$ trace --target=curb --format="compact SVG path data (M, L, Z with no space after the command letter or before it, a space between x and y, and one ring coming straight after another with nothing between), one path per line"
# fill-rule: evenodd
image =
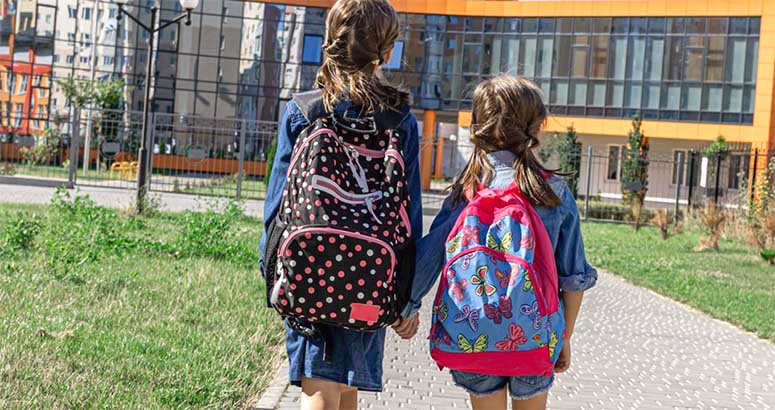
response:
M258 401L249 407L250 410L275 410L278 406L289 384L288 375L289 369L287 361L286 359L283 365L278 368L275 373L273 379Z

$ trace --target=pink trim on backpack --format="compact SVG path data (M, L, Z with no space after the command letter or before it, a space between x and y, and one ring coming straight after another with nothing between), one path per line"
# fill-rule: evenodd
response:
M539 348L524 351L510 352L453 353L443 351L437 348L431 349L431 355L441 369L448 368L467 372L498 376L534 376L538 374L542 374L548 377L553 374L553 364L549 354L548 345Z
M405 208L402 204L399 211L399 213L401 218L405 226L408 231L408 236L411 237L412 235L412 226L411 221Z

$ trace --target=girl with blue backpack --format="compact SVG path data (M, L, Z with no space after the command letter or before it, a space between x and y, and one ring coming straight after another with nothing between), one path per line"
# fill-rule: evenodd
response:
M410 94L390 84L381 74L381 66L388 62L401 29L399 16L388 0L338 0L327 13L322 64L317 76L318 90L298 94L288 103L279 128L278 144L264 207L266 230L261 242L262 270L267 282L267 302L284 318L290 383L302 387L301 409L356 409L358 391L381 391L386 327L391 326L405 339L415 334L419 319L404 320L400 317L411 293L415 259L415 238L422 236L422 214L420 192L418 123L409 110Z
M469 392L474 409L507 409L507 391L514 409L545 409L548 392L554 381L554 374L566 371L570 367L572 335L584 292L596 284L597 272L586 261L576 201L564 181L543 167L533 153L547 116L540 89L529 80L508 76L501 76L484 82L475 89L470 138L475 150L432 225L430 232L418 245L417 270L410 304L404 314L408 318L420 308L420 301L442 274L434 303L430 340L432 357L441 368L450 368L455 383Z

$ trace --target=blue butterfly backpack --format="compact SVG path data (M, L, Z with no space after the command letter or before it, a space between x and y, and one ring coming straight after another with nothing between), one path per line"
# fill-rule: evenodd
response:
M558 295L558 281L552 245L541 219L514 183L504 190L480 189L459 216L446 242L446 262L434 304L430 340L432 357L441 368L491 375L512 376L550 375L562 347L562 338L565 327Z

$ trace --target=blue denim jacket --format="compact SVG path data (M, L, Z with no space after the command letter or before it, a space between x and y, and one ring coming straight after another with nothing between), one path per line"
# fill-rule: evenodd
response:
M273 164L264 207L264 231L259 246L260 254L264 255L266 247L266 231L277 214L285 187L287 174L294 145L299 134L310 125L310 122L296 103L292 101L287 104L280 125L277 148ZM413 238L420 238L423 232L422 225L421 186L419 170L419 139L418 124L414 115L410 113L399 127L400 134L405 136L403 152L410 198L409 212ZM346 112L348 117L355 118L360 114L349 102L341 102L336 110L340 114ZM259 263L262 272L264 272L263 256Z
M543 221L553 245L559 279L560 291L584 291L594 286L597 279L597 271L589 265L586 259L580 227L579 215L575 199L564 181L557 177L551 177L548 182L561 199L562 203L554 208L536 207L536 211ZM448 197L432 224L429 234L424 237L417 246L417 266L410 303L401 315L407 318L415 314L420 308L422 299L436 283L445 262L445 242L457 218L465 204L454 207ZM513 168L514 154L508 151L498 151L487 155L495 171L495 175L489 188L502 189L512 183L515 172Z

